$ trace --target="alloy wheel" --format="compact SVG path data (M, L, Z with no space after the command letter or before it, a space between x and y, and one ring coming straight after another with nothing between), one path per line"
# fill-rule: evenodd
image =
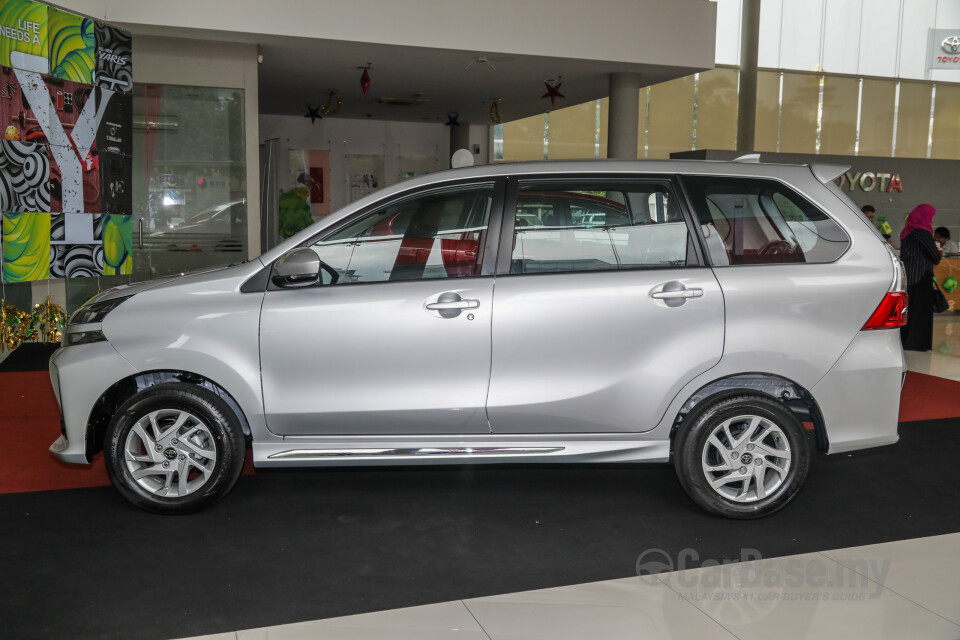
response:
M725 420L714 428L706 440L702 453L702 470L710 487L723 498L740 503L749 503L768 498L775 494L787 478L791 463L791 451L789 441L779 426L767 418L755 415L742 415Z
M129 431L124 445L124 457L127 469L140 487L157 497L180 498L194 493L207 483L216 468L217 458L216 441L208 426L193 414L177 409L161 409L149 413L140 418Z

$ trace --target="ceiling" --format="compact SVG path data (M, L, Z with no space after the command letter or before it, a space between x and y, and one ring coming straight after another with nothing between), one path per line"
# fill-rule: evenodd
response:
M306 105L321 106L327 102L330 91L335 91L343 101L338 117L389 120L446 122L449 113L456 112L463 123L490 124L491 100L497 99L501 120L508 121L603 97L608 94L608 77L611 72L628 71L640 72L643 84L653 84L700 71L694 68L655 66L469 51L283 37L274 37L260 43L263 57L259 77L260 113L294 115L306 114ZM561 97L554 104L542 96L546 93L545 80L554 83L562 80ZM416 106L380 104L382 98L425 100ZM363 95L360 82L362 66L368 64L371 83L367 96Z
M124 24L135 34L258 44L264 61L259 66L259 109L262 114L305 115L308 105L319 108L327 104L331 90L343 101L335 117L345 118L446 123L449 113L459 113L460 123L490 124L491 101L496 98L501 119L505 122L607 96L610 72L638 72L644 86L701 71L694 67L642 64L409 46L183 28L175 29L150 25ZM545 80L554 84L562 79L561 97L553 106L546 94ZM416 107L380 104L382 98L423 100ZM365 97L359 85L363 66L369 64L371 84ZM489 62L477 61L481 56Z

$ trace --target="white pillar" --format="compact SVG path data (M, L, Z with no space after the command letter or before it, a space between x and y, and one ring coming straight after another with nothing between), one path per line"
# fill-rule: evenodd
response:
M608 149L608 158L633 159L637 158L639 128L639 92L641 84L640 75L636 73L611 73L609 79Z

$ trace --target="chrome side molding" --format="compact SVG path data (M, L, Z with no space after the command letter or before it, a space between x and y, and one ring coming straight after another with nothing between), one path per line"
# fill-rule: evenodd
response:
M451 456L463 457L545 454L561 452L565 447L431 447L409 448L345 448L323 449L295 449L283 451L269 455L267 459L295 459L299 460L316 459L368 457Z

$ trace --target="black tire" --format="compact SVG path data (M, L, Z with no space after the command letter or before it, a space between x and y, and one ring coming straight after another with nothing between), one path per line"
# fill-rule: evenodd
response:
M115 414L107 430L104 445L106 467L111 481L122 496L135 505L149 511L166 514L184 514L198 511L223 498L235 484L242 470L245 452L245 443L239 419L225 401L207 389L184 383L164 383L147 388L126 401ZM177 415L191 415L180 432L198 440L211 456L215 451L215 460L189 453L192 442L181 442L175 439L159 445L167 447L155 454L147 453L145 444L140 451L141 457L153 457L157 460L129 463L141 469L166 462L171 468L180 465L189 470L186 476L195 488L188 488L182 496L166 497L144 487L135 479L126 459L127 447L140 448L144 440L137 434L127 439L142 418L148 421L142 426L148 426L150 413L161 411L155 418L158 422L176 420ZM200 465L191 465L189 460L183 463L188 454L205 465L205 472L200 471ZM144 480L147 484L167 482L156 475ZM190 436L189 431L198 425L207 428L205 432L198 429ZM179 483L179 473L168 475ZM155 433L148 428L147 435L151 436ZM159 425L168 429L174 424ZM162 486L155 489L162 494ZM171 431L159 431L165 435Z
M777 400L766 396L739 393L725 395L703 401L684 418L674 439L674 465L681 484L690 497L703 508L713 514L736 519L754 519L769 515L782 508L795 497L804 483L809 470L811 455L809 442L802 425L792 412ZM755 444L746 452L747 440L727 453L733 458L736 452L739 467L728 472L711 472L715 480L724 479L729 472L732 481L716 490L710 485L704 465L705 460L722 466L724 462L719 456L716 446L707 442L712 433L726 421L740 416L756 416L778 427L789 446L790 455L789 466L779 459L781 468L786 467L786 472L780 473L765 466L767 458L776 461L774 457L759 455ZM767 495L760 497L756 477L752 481L747 477L755 471L751 464L756 464L768 480L763 486L773 486L779 478L780 483ZM780 434L772 429L764 431L772 441L761 437L754 443L783 442ZM733 492L739 478L743 478L736 493L746 492L745 502L736 500L720 491ZM745 428L747 421L733 423L732 429ZM745 465L739 457L741 453L751 456ZM721 434L720 441L728 445L726 436Z

